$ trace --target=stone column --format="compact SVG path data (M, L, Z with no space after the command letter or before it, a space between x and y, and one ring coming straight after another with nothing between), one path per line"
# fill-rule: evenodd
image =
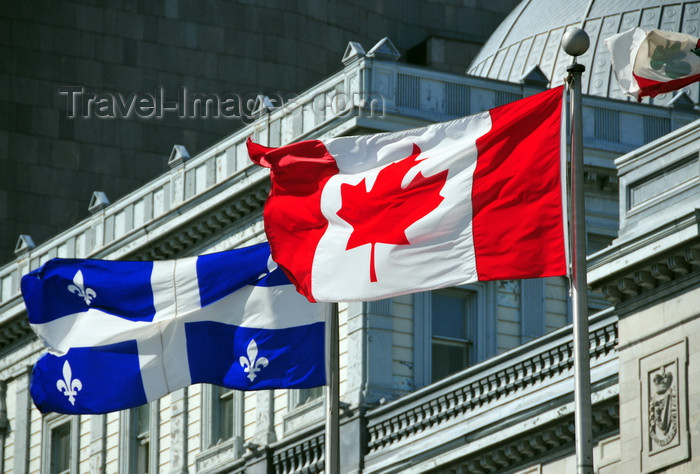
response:
M171 416L170 422L171 428L171 448L170 465L172 474L187 473L187 453L188 449L187 442L187 422L188 418L187 387L171 393L171 400L170 404Z
M90 426L90 447L89 464L91 473L103 473L105 469L106 428L106 415L91 415Z
M12 375L15 380L16 390L16 397L15 408L16 406L14 433L14 472L23 474L28 472L29 436L30 425L31 421L30 410L31 403L29 389L29 380L32 367L28 366L20 369L17 373Z
M274 429L274 392L271 390L260 390L256 392L256 429L254 438L255 442L262 447L270 444L276 441L276 435Z

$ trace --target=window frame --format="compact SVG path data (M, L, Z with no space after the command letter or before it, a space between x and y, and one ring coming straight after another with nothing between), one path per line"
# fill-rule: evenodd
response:
M497 348L496 319L496 289L495 282L485 282L474 284L457 286L445 289L472 293L474 300L473 307L477 316L467 323L470 327L471 333L467 335L471 340L472 345L470 353L470 366L496 355ZM413 295L414 309L414 384L416 389L432 384L432 345L433 341L432 326L432 291L417 293Z
M79 443L80 415L65 415L52 413L44 416L42 424L42 437L41 462L40 472L43 474L53 474L51 465L53 453L53 434L55 430L65 427L67 424L69 427L69 468L68 472L77 473L79 464Z
M305 428L325 417L325 410L327 394L327 386L317 387L321 389L321 394L317 397L301 401L304 397L304 393L312 389L292 389L288 390L287 400L288 406L287 413L283 418L283 428L286 435Z
M137 407L121 411L120 422L119 467L119 472L137 472L138 464L138 457L139 449L145 441L148 442L148 473L159 473L159 441L160 435L159 431L160 419L160 400L155 400L148 403L149 417L149 428L146 434L138 432L138 411L142 407Z
M464 356L467 361L463 364L463 368L473 365L475 360L475 341L476 319L470 315L478 314L477 301L477 293L473 291L460 288L444 288L446 289L435 290L431 292L431 325L434 325L433 302L436 294L441 294L453 298L458 298L463 302L464 306L462 310L465 316L465 321L463 321L463 334L456 336L451 336L443 334L436 334L435 328L431 326L431 353L430 378L433 383L439 380L435 376L434 366L435 346L449 347L458 348L464 350ZM459 369L448 374L440 379L444 378L462 369Z
M307 404L313 404L325 397L325 386L324 386L305 389L295 389L289 391L289 399L290 411L295 410ZM313 397L311 391L319 389L321 393Z
M244 393L238 390L230 390L233 401L232 406L232 437L227 439L221 439L218 432L220 428L219 420L222 415L220 401L221 390L230 391L226 388L211 384L202 384L201 397L202 397L201 420L200 454L197 455L195 463L197 472L205 466L222 466L241 457L244 453L243 445L244 423Z
M235 411L236 395L234 390L219 386L211 386L212 396L212 411L211 436L210 440L211 444L218 444L232 439L236 436L235 421L237 419ZM225 417L229 417L230 432L225 437L223 432L226 425L224 422Z
M236 458L242 454L243 431L243 394L241 391L230 389L216 385L208 384L203 384L202 391L203 401L204 399L202 419L204 423L208 423L202 431L203 435L202 440L202 451L220 444L233 442ZM221 400L222 392L225 392L226 396L232 398L231 411L230 415L232 418L232 437L224 439L220 436L221 425L220 420L223 415L221 405Z

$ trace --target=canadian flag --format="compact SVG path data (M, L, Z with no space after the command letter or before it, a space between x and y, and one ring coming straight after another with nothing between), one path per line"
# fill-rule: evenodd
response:
M639 100L644 96L654 97L659 94L680 89L685 86L700 80L700 40L696 37L681 33L658 30L646 31L640 28L635 28L610 37L605 42L612 55L613 69L623 91Z
M254 163L271 169L271 189L264 211L264 225L274 259L286 272L299 291L311 301L364 301L485 280L532 278L565 275L566 267L561 170L561 112L563 92L562 86L488 111L448 122L400 132L299 142L278 148L270 148L248 141L248 151Z

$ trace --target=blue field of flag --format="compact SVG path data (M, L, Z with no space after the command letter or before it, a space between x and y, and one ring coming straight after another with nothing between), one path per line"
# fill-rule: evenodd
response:
M268 245L264 243L251 247L172 261L134 262L69 259L54 259L22 278L22 289L31 326L51 351L35 364L30 390L36 405L42 412L79 413L104 413L137 406L193 383L211 383L241 390L314 387L325 384L325 305L311 303L297 293L285 275L271 260Z

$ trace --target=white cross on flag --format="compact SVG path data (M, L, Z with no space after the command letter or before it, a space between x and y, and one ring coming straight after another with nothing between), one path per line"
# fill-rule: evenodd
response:
M22 278L22 290L31 326L51 351L39 359L33 370L30 391L36 405L42 412L79 413L104 413L137 406L194 383L211 383L241 390L284 388L308 388L325 384L325 306L311 304L297 292L271 259L267 243L246 248L175 260L150 262L76 259L54 259Z

